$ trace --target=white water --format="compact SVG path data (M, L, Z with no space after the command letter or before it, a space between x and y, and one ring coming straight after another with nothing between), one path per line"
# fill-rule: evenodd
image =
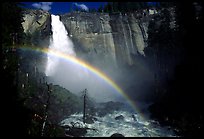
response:
M51 50L56 50L62 52L64 52L70 55L75 56L76 56L76 53L74 51L73 47L74 47L72 42L67 36L67 32L63 24L59 19L59 16L51 15L52 19L52 23L51 21L52 26L53 38L52 37L51 42L49 48ZM52 57L48 55L48 62L46 70L46 74L47 76L51 76L53 73L56 67L59 63L59 59L55 58L57 57Z
M52 77L52 82L53 82L62 86L74 93L79 92L87 88L89 93L90 97L93 97L97 101L107 101L114 100L114 95L112 88L108 87L107 84L94 76L86 69L82 68L79 66L66 60L55 57L48 54L48 59L46 71L46 75ZM145 120L137 114L134 114L137 120L138 121L134 121L131 117L133 115L129 112L121 111L115 111L114 113L106 115L103 117L98 117L94 124L90 124L84 125L90 128L95 128L99 130L96 132L89 130L86 136L92 137L93 136L97 137L104 136L111 136L112 134L117 132L123 134L124 136L128 136L132 137L137 136L173 136L172 131L162 128L158 125L153 124L153 121ZM71 40L67 35L67 32L63 24L59 19L59 16L52 15L52 22L51 22L53 34L50 44L49 49L59 51L77 57L74 50L74 46ZM62 123L67 124L78 121L82 123L82 114L72 114L69 118L64 120ZM114 119L117 115L122 115L125 117L124 121L118 121Z
M57 57L48 54L48 58L46 70L46 76L49 76L49 82L51 82L55 84L59 84L60 86L64 87L73 93L78 93L82 91L86 88L87 88L89 95L97 101L111 101L121 98L122 100L122 96L115 91L113 90L114 89L98 77L86 69L81 67L81 66L64 59L61 59ZM52 39L50 40L50 44L49 49L65 53L65 54L70 55L77 57L75 52L73 43L67 34L68 34L63 23L60 21L59 16L53 15L51 15L51 21L53 36L52 34Z
M95 117L98 119L92 124L83 124L82 119L83 115L81 114L74 114L70 116L59 124L63 125L67 125L71 126L72 121L73 123L77 122L84 127L93 128L98 130L96 131L92 130L88 130L87 134L84 136L89 137L110 137L112 134L117 133L123 134L126 137L171 137L176 136L172 130L165 127L161 128L159 124L157 122L150 120L146 120L140 116L141 115L135 113L133 114L127 111L115 111L112 113L108 114L103 117ZM115 117L120 115L124 116L124 120L115 120ZM133 119L132 115L134 115L136 120Z

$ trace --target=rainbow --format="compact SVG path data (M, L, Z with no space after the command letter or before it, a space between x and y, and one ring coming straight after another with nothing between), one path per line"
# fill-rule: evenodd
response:
M134 110L134 111L138 113L139 111L139 110L136 106L136 102L132 101L131 99L113 80L104 73L95 67L80 59L76 57L69 55L68 55L65 53L60 52L55 50L56 51L51 50L47 48L43 48L29 47L24 46L19 48L23 50L28 50L40 52L46 54L47 54L58 57L59 58L63 59L78 65L86 69L94 74L98 77L105 81L107 84L111 86L114 90L120 94L126 99L128 103Z

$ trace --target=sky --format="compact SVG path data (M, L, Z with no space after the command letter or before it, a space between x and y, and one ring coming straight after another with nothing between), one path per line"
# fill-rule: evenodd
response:
M77 7L78 9L82 9L83 10L88 11L93 8L97 9L101 6L100 5L104 6L107 2L21 2L26 5L25 6L26 8L37 9L42 9L46 11L48 11L52 14L62 14L67 13L71 11L71 9L75 9Z

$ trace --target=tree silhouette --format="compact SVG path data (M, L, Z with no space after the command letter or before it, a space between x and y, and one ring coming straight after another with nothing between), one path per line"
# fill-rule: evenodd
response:
M3 2L1 5L1 36L2 44L5 45L11 45L13 42L13 37L15 36L11 34L15 34L16 40L18 40L18 43L22 41L23 37L23 28L21 24L23 22L23 18L22 14L23 8L21 8L22 4L18 2Z

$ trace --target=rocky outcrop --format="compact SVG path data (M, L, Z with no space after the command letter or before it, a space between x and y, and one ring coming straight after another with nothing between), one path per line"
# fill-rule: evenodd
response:
M49 40L51 32L51 18L49 12L47 12L40 10L26 10L23 15L24 15L23 20L24 18L24 22L22 24L24 31L26 34L29 40L32 44L37 45L49 44Z

